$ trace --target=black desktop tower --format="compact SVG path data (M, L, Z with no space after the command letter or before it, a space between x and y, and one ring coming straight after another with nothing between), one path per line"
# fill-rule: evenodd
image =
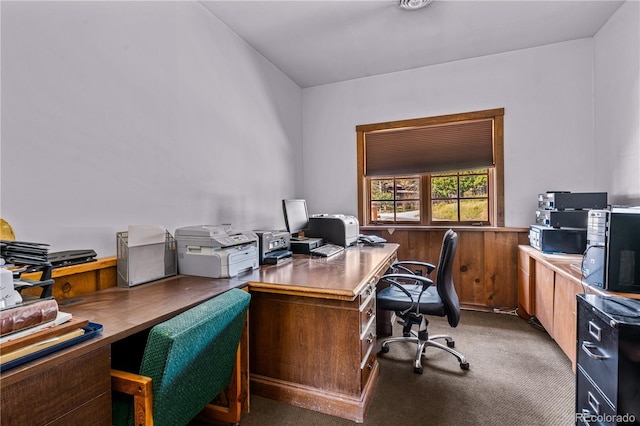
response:
M640 293L640 208L614 208L610 210L593 210L589 211L587 234L587 244L582 263L582 272L584 279L588 284L611 291L631 293Z

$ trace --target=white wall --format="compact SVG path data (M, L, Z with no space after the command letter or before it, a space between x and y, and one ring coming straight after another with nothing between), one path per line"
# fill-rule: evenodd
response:
M596 146L596 162L593 169L599 180L605 182L609 191L609 202L614 204L640 206L640 1L626 1L594 37L595 134Z
M638 72L638 1L627 1L595 37L317 87L302 90L195 2L131 2L1 2L0 215L11 223L18 239L51 243L51 251L93 247L101 257L115 254L115 233L130 224L157 223L170 229L191 224L232 222L237 229L283 228L280 199L306 196L311 212L357 213L355 125L505 107L506 226L527 226L533 219L537 193L547 190L608 191L613 202L640 204Z
M505 213L505 225L525 227L534 222L538 194L550 190L587 191L607 191L606 187L594 177L590 168L594 161L592 64L593 58L593 40L589 38L411 70L304 89L303 146L305 173L304 193L313 212L357 214L356 157L355 125L357 125L504 107ZM325 179L318 178L327 170L333 171Z
M131 224L161 224L173 233L177 226L228 223L239 229L271 229L284 227L279 200L302 193L300 180L302 124L301 89L196 2L131 2L1 2L2 95L1 100L1 216L11 224L18 239L51 244L51 251L92 248L102 257L116 254L115 235Z

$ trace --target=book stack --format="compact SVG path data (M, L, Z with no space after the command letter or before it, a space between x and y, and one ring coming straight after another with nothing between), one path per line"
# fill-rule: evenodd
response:
M71 314L59 311L56 299L50 298L25 302L0 311L0 365L3 370L11 363L57 346L85 334L85 327L89 324L88 320L73 318Z

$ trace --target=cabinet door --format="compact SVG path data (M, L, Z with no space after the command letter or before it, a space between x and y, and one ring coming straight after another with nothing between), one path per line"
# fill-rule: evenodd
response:
M530 272L533 268L534 260L523 250L519 250L518 259L518 313L520 317L528 320L534 312L534 289Z
M575 372L576 358L576 341L577 319L576 314L577 302L576 295L581 292L581 286L569 279L557 273L555 279L555 290L554 307L553 336L555 340L572 362L573 371Z
M537 318L550 335L553 335L554 307L554 284L555 274L552 270L537 261L535 267L534 287L535 297L535 306L534 311Z

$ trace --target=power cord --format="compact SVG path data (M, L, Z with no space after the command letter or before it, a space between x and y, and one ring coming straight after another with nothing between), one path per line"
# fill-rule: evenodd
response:
M542 332L547 332L538 319L534 316L533 316L529 319L528 323L534 328Z

